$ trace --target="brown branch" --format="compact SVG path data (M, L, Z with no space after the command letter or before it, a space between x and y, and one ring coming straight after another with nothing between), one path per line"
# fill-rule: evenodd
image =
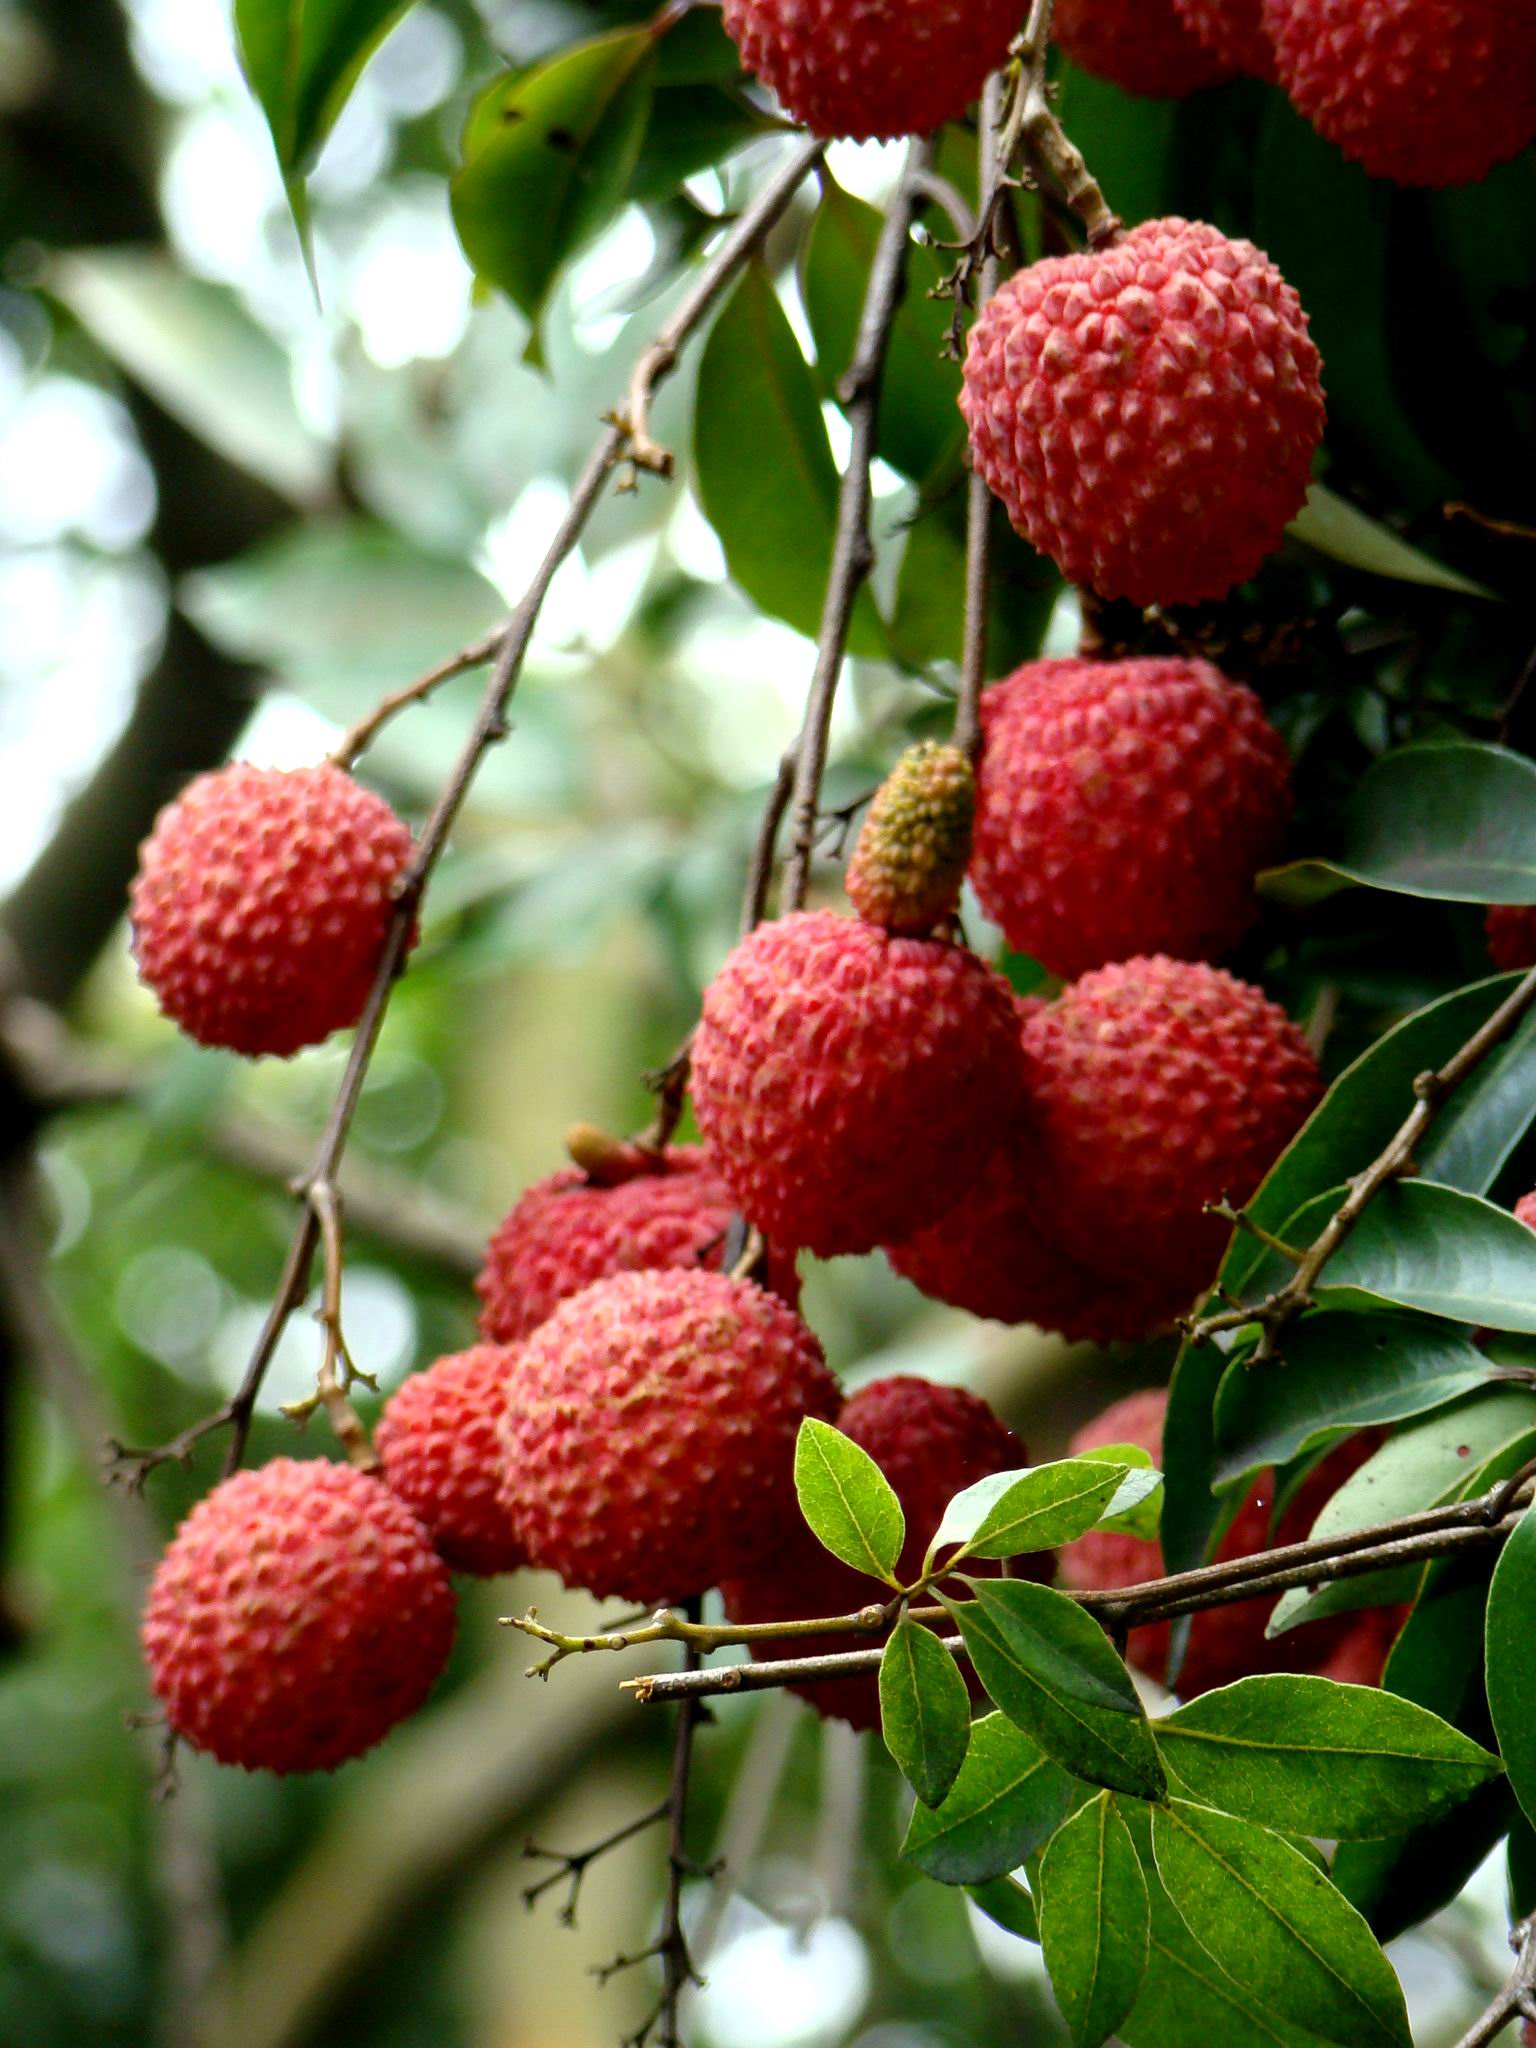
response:
M562 1883L568 1887L558 1915L562 1925L575 1927L581 1889L588 1869L597 1861L635 1837L669 1817L669 1805L663 1802L619 1826L596 1842L578 1852L562 1852L542 1848L530 1840L523 1849L525 1858L549 1861L558 1867L523 1890L524 1904L531 1910L545 1893Z
M498 628L431 668L410 683L389 694L347 730L328 758L338 766L349 770L387 724L399 711L427 699L444 683L495 658L504 628Z
M1191 1342L1202 1344L1218 1333L1256 1322L1263 1326L1251 1363L1261 1364L1275 1358L1284 1331L1291 1321L1313 1304L1314 1291L1326 1265L1384 1186L1416 1170L1415 1150L1446 1103L1489 1054L1510 1038L1536 1002L1536 972L1534 968L1440 1069L1419 1074L1413 1083L1414 1107L1377 1158L1349 1182L1346 1197L1311 1244L1301 1254L1289 1279L1258 1303L1241 1305L1190 1321L1186 1326Z
M961 670L953 733L954 744L974 758L980 746L979 701L985 677L991 568L992 491L974 467L968 482L964 630ZM997 166L1003 101L1002 76L994 73L985 83L980 110L978 155L981 165ZM1002 264L992 235L984 241L976 287L977 311L983 310L997 290Z
M1511 1932L1510 1943L1517 1953L1517 1960L1510 1977L1485 2011L1456 2043L1456 2048L1486 2048L1517 2017L1536 2018L1536 1917L1517 1925Z

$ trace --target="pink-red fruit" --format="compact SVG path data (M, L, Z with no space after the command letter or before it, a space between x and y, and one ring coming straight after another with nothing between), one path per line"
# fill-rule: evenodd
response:
M961 396L975 467L1003 502L1015 526L1074 582L1145 607L1217 599L1257 570L1302 504L1325 422L1318 359L1297 297L1263 252L1208 225L1170 218L1147 222L1113 244L1036 263L1008 280L971 328Z
M1105 661L1055 659L1032 662L982 693L983 736L971 873L982 906L1014 947L1068 978L1137 953L1164 952L1189 959L1219 956L1254 920L1253 876L1278 856L1290 807L1288 756L1256 696L1201 660L1179 656Z
M725 1180L746 1216L778 1244L807 1247L822 1256L865 1251L920 1230L952 1205L997 1145L1020 1092L1021 1067L1012 994L999 976L963 947L939 940L893 937L857 919L803 911L760 926L733 950L705 994L692 1057L692 1094L697 1119Z
M1489 955L1495 967L1501 971L1525 970L1536 963L1536 905L1501 905L1491 907L1486 911L1485 934Z
M294 1053L358 1022L379 964L394 906L394 891L412 856L411 833L386 803L338 767L329 764L284 771L238 764L198 777L161 813L144 847L130 897L134 947L141 978L156 996L163 1011L197 1042L250 1055Z
M865 140L927 134L949 120L960 118L979 93L988 74L1005 62L1009 44L1021 24L1018 0L724 0L723 21L747 69L772 89L787 112L817 135Z
M1231 77L1232 68L1201 43L1182 23L1173 0L1057 0L1052 34L1063 53L1082 68L1142 97L1178 98Z
M385 1405L373 1437L385 1481L419 1518L442 1559L454 1570L487 1577L516 1569L524 1560L499 1496L501 1423L507 1381L515 1353L509 1345L483 1344L445 1358L406 1379Z
M566 1300L518 1347L509 1377L503 1433L501 1498L530 1564L557 1572L568 1585L641 1603L690 1598L725 1578L760 1568L794 1527L793 1447L802 1418L835 1415L840 1395L812 1333L779 1298L748 1282L705 1271L658 1270L615 1275Z
M892 933L925 937L956 914L970 850L975 801L975 779L969 758L959 747L926 740L907 750L875 795L860 832L844 886L858 915Z
M1408 185L1438 187L1476 180L1536 139L1536 11L1527 0L1263 0L1263 24L1275 49L1279 82L1316 129L1372 175Z
M446 1662L454 1631L454 1600L447 1572L416 1516L380 1480L335 1462L280 1459L224 1480L192 1510L170 1543L154 1576L143 1621L143 1643L154 1689L173 1732L222 1762L282 1773L330 1769L368 1750L424 1700Z
M1262 21L1262 0L1171 0L1182 24L1216 60L1233 70L1271 81L1275 78L1275 52Z

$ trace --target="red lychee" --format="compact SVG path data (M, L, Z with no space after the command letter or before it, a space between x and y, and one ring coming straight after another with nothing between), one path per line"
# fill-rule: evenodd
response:
M907 750L873 798L846 875L845 890L860 917L892 933L926 936L955 916L969 856L975 804L975 778L968 755L957 747L926 740Z
M818 135L865 140L927 134L948 121L961 118L991 72L1006 61L1009 44L1021 25L1019 0L724 0L723 21L747 69L772 89L788 113Z
M1073 581L1139 605L1192 603L1220 597L1257 570L1302 504L1325 421L1318 360L1298 298L1263 252L1208 225L1170 218L1146 222L1114 244L1032 264L1007 282L971 327L960 403L969 427L973 462L1018 528Z
M1316 129L1372 175L1408 185L1438 187L1476 180L1536 139L1536 10L1524 0L1263 0L1263 23L1275 49L1279 79L1290 98Z
M495 1342L511 1342L533 1330L563 1300L612 1273L661 1268L718 1267L735 1207L703 1147L675 1146L621 1180L593 1180L577 1166L563 1169L528 1188L492 1235L477 1286L482 1302L480 1334ZM791 1256L770 1253L767 1282L792 1305L799 1295Z
M1501 971L1522 971L1536 964L1536 905L1502 905L1488 908L1485 919L1485 934L1489 955L1494 966Z
M1156 98L1179 98L1232 76L1232 68L1201 43L1182 23L1173 0L1057 0L1052 35L1063 53L1083 69L1113 82L1129 93Z
M1351 1682L1376 1684L1401 1619L1401 1610L1368 1610L1307 1623L1270 1641L1263 1633L1276 1600L1271 1595L1210 1609L1194 1616L1176 1690L1187 1699L1256 1672L1309 1671ZM1243 1501L1216 1554L1225 1562L1305 1539L1320 1508L1381 1441L1379 1432L1364 1432L1336 1446L1317 1466L1282 1513L1276 1533L1270 1533L1274 1475L1267 1475ZM1070 1590L1115 1589L1162 1576L1164 1568L1160 1544L1118 1532L1093 1531L1060 1551L1060 1582ZM1167 1391L1151 1389L1120 1399L1075 1434L1070 1449L1078 1454L1120 1443L1138 1443L1160 1464ZM1156 1678L1164 1677L1169 1647L1168 1623L1132 1628L1128 1644L1129 1661Z
M499 1497L501 1419L515 1347L486 1343L446 1357L407 1378L385 1405L373 1437L386 1483L417 1515L444 1561L454 1570L488 1577L516 1569L524 1560Z
M1513 1213L1517 1219L1536 1231L1536 1190L1521 1197L1514 1206Z
M942 1386L917 1377L900 1376L869 1383L847 1401L836 1424L875 1460L896 1492L906 1519L906 1538L897 1571L909 1582L916 1577L949 1499L976 1480L1029 1463L1025 1447L980 1398L960 1388ZM888 1597L888 1591L836 1560L802 1524L769 1570L723 1587L728 1616L738 1623L804 1619L849 1613ZM845 1719L858 1729L878 1726L881 1717L876 1677L814 1681L794 1688L825 1717ZM821 1655L868 1645L883 1638L853 1634L776 1640L751 1646L752 1657L774 1659ZM1050 1578L1055 1563L1052 1555L1015 1560L1021 1575ZM980 1563L965 1568L995 1574L998 1566Z
M1213 57L1234 71L1271 81L1276 77L1274 49L1262 22L1262 0L1171 0L1182 23Z
M1026 1020L1022 1035L1038 1194L1053 1239L1076 1263L1124 1276L1122 1284L1186 1303L1214 1277L1229 1227L1201 1209L1218 1198L1245 1202L1322 1094L1318 1064L1298 1029L1261 991L1212 966L1154 956L1103 967L1076 982Z
M1067 978L1140 952L1206 959L1226 951L1254 919L1254 873L1278 857L1290 808L1288 755L1256 696L1202 660L1182 657L1107 660L1059 659L1031 662L982 693L983 735L971 876L982 906L1016 948Z
M423 1701L446 1663L454 1628L454 1600L447 1572L416 1515L379 1480L339 1463L278 1459L223 1481L190 1512L162 1557L150 1590L141 1633L153 1685L173 1732L225 1763L280 1772L330 1769L366 1751Z
M965 948L940 940L894 937L860 920L804 911L760 926L734 949L705 994L691 1062L696 1116L724 1178L747 1217L773 1241L830 1256L904 1239L950 1207L999 1142L1020 1092L1021 1063L1012 994L1000 977Z
M515 1351L503 1425L501 1498L531 1565L556 1571L569 1585L642 1603L690 1598L729 1576L758 1569L797 1523L792 1454L801 1419L835 1415L840 1395L812 1333L780 1299L751 1283L704 1270L661 1270L615 1274L563 1302Z
M358 1021L382 954L397 885L412 856L412 835L386 803L333 764L290 770L264 769L241 763L198 777L161 813L144 847L130 897L134 947L140 973L167 1015L198 1042L251 1055L288 1055Z

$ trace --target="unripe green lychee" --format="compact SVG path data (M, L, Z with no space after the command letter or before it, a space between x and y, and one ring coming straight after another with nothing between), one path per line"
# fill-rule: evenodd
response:
M864 822L846 875L846 893L862 918L895 934L925 936L955 914L969 856L975 801L974 777L968 756L957 746L924 740L906 751L875 795Z

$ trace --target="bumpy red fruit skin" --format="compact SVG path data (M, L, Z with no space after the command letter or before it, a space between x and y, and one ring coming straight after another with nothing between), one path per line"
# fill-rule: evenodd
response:
M1207 1610L1193 1618L1176 1690L1187 1699L1256 1672L1311 1671L1347 1682L1376 1684L1401 1620L1401 1610L1369 1610L1307 1623L1270 1641L1263 1634L1275 1600L1270 1596ZM1225 1534L1217 1555L1224 1562L1304 1539L1323 1504L1381 1441L1378 1433L1365 1432L1337 1446L1305 1481L1270 1534L1273 1477L1267 1474L1246 1499ZM1160 1545L1121 1533L1093 1531L1060 1552L1060 1582L1070 1590L1113 1589L1161 1576L1164 1568ZM1070 1449L1078 1454L1116 1443L1138 1443L1160 1463L1167 1392L1154 1388L1120 1399L1074 1435ZM1161 1680L1167 1664L1170 1631L1167 1623L1131 1629L1127 1651L1132 1664Z
M518 1347L508 1382L502 1441L501 1498L531 1564L557 1572L570 1585L643 1603L693 1597L722 1578L759 1568L794 1526L793 1447L804 1416L832 1417L839 1394L812 1333L779 1298L751 1284L713 1272L658 1270L615 1275L566 1300Z
M1485 920L1485 934L1489 955L1495 967L1502 971L1523 970L1536 963L1536 906L1493 906L1488 909Z
M1018 0L724 0L723 21L747 69L769 86L792 117L820 135L866 140L925 134L961 115L980 92L987 74L1004 62L1010 41L1021 25Z
M1186 28L1215 59L1235 71L1272 81L1276 75L1274 47L1264 27L1262 17L1262 0L1171 0L1177 15Z
M1536 1231L1536 1191L1521 1197L1514 1206L1513 1212L1516 1218Z
M1136 95L1158 98L1178 98L1231 77L1233 71L1181 24L1174 0L1057 0L1052 36L1063 52L1076 64Z
M811 911L762 925L734 949L707 990L692 1055L692 1094L697 1119L725 1179L747 1217L774 1242L807 1247L822 1256L866 1251L919 1230L953 1204L999 1142L1020 1092L1021 1068L1012 995L1003 980L965 948L938 940L895 937L855 919Z
M1263 0L1263 23L1276 51L1278 76L1290 99L1319 131L1371 174L1402 184L1437 187L1477 180L1536 138L1536 11L1524 0Z
M907 1532L898 1570L908 1581L916 1576L949 1499L976 1480L1029 1463L1025 1447L980 1398L962 1389L938 1385L913 1375L872 1381L846 1402L836 1424L875 1460L895 1490L903 1508ZM728 1616L738 1622L783 1620L849 1613L883 1596L877 1584L838 1562L802 1525L769 1571L723 1587ZM872 1677L811 1683L793 1688L825 1717L845 1719L859 1730L879 1725L878 1681ZM753 1645L752 1655L765 1658L820 1655L881 1639L822 1636ZM1022 1575L1050 1579L1055 1559L1048 1553L1015 1561ZM994 1573L996 1566L977 1565L976 1570Z
M1192 603L1219 597L1256 571L1302 503L1325 421L1318 358L1297 296L1263 252L1206 224L1168 218L1145 223L1113 245L1036 263L1007 282L971 327L960 403L969 427L973 462L1019 529L1075 582L1140 605Z
M368 1750L425 1699L448 1657L454 1629L454 1600L447 1572L415 1514L379 1480L345 1465L282 1458L224 1481L193 1509L170 1543L153 1578L141 1634L155 1692L175 1733L225 1763L282 1773L330 1769Z
M1206 959L1226 951L1253 921L1253 874L1278 857L1290 808L1289 757L1256 696L1200 659L1173 657L1098 661L1059 659L1032 662L982 693L983 736L970 876L983 906L1014 946L1066 978L1140 952Z
M1298 1029L1259 990L1212 966L1154 956L1103 968L1080 979L1026 1021L1021 1037L1036 1144L1037 1178L1052 1235L1072 1259L1173 1294L1186 1304L1214 1275L1229 1227L1201 1209L1222 1196L1244 1202L1315 1104L1322 1090L1317 1064Z
M486 1263L475 1284L482 1300L480 1331L488 1340L508 1344L535 1328L563 1300L612 1273L666 1267L719 1266L735 1205L703 1147L668 1147L661 1171L638 1174L612 1185L597 1185L576 1167L561 1170L530 1187L503 1220L487 1246ZM771 1253L767 1280L792 1306L798 1298L798 1282L790 1256Z
M333 764L290 770L264 769L241 763L198 777L160 815L143 847L130 901L134 946L141 978L154 992L164 1012L198 1042L251 1055L289 1055L357 1022L378 966L393 908L393 890L412 856L411 833L386 803Z
M499 1497L500 1423L514 1350L503 1344L482 1344L444 1358L406 1379L384 1407L373 1438L386 1483L414 1512L428 1532L440 1556L454 1570L487 1577L514 1570L525 1561Z

